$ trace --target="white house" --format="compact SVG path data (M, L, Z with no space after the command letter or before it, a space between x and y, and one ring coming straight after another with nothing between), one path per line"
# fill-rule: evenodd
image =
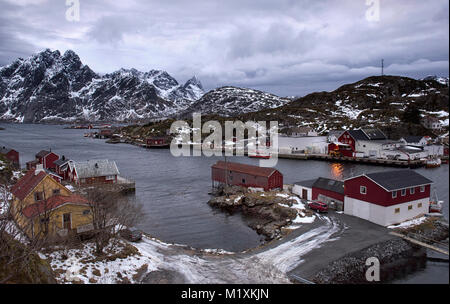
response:
M278 141L279 153L286 154L298 153L321 154L328 154L328 145L326 136L317 136L301 137L279 136Z
M292 192L297 195L303 199L310 201L312 200L312 190L313 184L318 180L316 179L311 179L313 180L308 180L294 183L293 187Z
M429 142L432 139L428 136L406 136L408 137L401 138L400 141L406 145L415 146L426 146Z

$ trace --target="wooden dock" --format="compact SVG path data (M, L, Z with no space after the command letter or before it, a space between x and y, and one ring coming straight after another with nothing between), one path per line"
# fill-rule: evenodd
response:
M440 248L436 246L429 244L425 243L414 238L412 238L402 234L394 232L391 232L388 234L403 238L404 239L414 244L427 248L440 253L444 254L448 256L449 255L448 251L448 247L447 249Z
M359 163L373 165L392 166L396 167L411 168L416 168L424 166L425 162L421 160L404 161L398 160L381 159L367 158L347 157L343 156L340 157L323 154L278 154L278 158L283 159L313 160L333 161L338 162L344 162Z

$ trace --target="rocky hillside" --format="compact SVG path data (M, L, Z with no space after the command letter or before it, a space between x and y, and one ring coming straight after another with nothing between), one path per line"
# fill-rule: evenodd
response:
M184 84L180 84L165 71L153 70L144 73L134 69L122 69L113 73L101 76L92 71L87 65L83 65L78 55L72 51L68 51L61 55L59 51L51 51L47 49L26 59L19 59L7 66L0 68L0 120L5 120L21 122L74 121L103 121L108 120L119 121L168 116L178 112L184 110L203 95L203 88L200 82L194 77Z
M351 84L345 85L332 92L320 92L311 94L295 100L279 108L260 111L237 116L243 120L277 120L282 128L301 125L309 125L324 133L333 129L345 129L366 126L374 126L381 127L390 135L396 135L395 133L411 134L425 132L420 125L420 119L425 115L438 117L441 122L448 127L449 90L447 85L432 79L417 80L405 77L391 76L373 76Z
M179 116L189 116L194 112L198 112L204 114L215 114L223 116L233 116L244 113L259 111L265 109L271 109L282 106L291 101L289 98L282 98L275 95L256 90L227 86L211 90L200 99L194 103Z

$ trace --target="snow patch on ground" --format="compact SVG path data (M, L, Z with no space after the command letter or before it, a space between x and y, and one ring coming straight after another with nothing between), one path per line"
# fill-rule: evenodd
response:
M426 221L427 219L428 218L424 216L419 218L418 218L403 222L397 225L393 225L386 227L390 229L399 228L407 228L419 225Z

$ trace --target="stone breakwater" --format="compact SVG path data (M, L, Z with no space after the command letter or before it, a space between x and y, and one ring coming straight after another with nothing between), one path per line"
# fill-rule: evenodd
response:
M425 267L427 257L426 250L422 247L410 243L404 240L399 238L375 244L357 252L350 253L337 260L330 263L313 277L314 282L322 284L363 284L368 282L365 275L368 268L365 261L369 258L374 257L378 258L380 265L380 283L385 283L399 277L402 277L419 269ZM398 229L397 232L406 233L412 230L416 233L426 237L431 240L435 241L448 240L448 226L437 221L431 220L421 225L407 229Z
M289 195L278 192L250 192L245 188L233 186L220 189L216 194L217 196L211 199L208 203L211 206L216 207L231 213L240 212L249 219L248 226L256 231L260 234L265 236L266 242L282 236L282 228L292 224L292 221L299 216L305 217L312 214L310 210L290 208L298 202Z

